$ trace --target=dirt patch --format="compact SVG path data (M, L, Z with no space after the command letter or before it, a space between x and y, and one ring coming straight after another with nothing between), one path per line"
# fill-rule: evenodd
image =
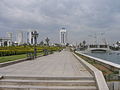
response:
M114 73L112 71L102 65L98 64L91 64L94 66L101 71L102 71L103 75L108 75Z

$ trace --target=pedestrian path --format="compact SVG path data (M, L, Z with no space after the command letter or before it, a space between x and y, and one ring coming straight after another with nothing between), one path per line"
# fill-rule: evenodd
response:
M0 75L13 75L17 76L15 75L30 76L89 76L87 77L92 76L80 62L75 58L71 52L67 51L63 51L61 52L57 52L53 54L46 56L38 58L34 60L23 62L11 65L6 67L0 68Z
M94 78L89 72L74 56L70 51L65 51L65 50L61 52L57 52L53 54L35 59L36 60L27 61L4 67L0 68L0 74L2 77L0 80L0 90L97 90L96 82Z

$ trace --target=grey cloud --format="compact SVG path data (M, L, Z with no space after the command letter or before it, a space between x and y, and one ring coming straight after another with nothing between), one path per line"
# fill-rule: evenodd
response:
M71 33L71 40L76 38L76 40L82 38L87 37L89 33L98 32L105 32L109 30L113 33L115 29L119 34L120 32L118 31L120 28L119 26L120 22L120 1L118 0L72 0L1 0L0 5L0 31L13 31L23 29L30 29L28 28L35 29L39 29L41 33L41 35L49 36L53 38L54 34L54 33L59 35L58 30L59 29L63 26L65 26ZM115 32L116 36L118 36L117 32L116 34ZM115 38L111 37L114 39L117 39L115 36ZM58 39L55 40L58 41Z

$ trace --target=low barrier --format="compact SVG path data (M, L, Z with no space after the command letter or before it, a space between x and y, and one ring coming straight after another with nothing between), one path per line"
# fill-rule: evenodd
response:
M23 59L19 59L14 61L10 61L2 63L0 63L0 67L3 67L14 64L28 60L29 59L25 58Z
M109 89L103 75L101 71L96 68L81 58L77 55L73 53L76 58L80 61L80 64L81 62L83 66L84 65L87 69L95 78L98 90L109 90Z
M75 52L86 58L93 61L98 63L104 66L112 71L120 71L120 65L118 64L113 63L99 58L94 57L81 53L78 51Z

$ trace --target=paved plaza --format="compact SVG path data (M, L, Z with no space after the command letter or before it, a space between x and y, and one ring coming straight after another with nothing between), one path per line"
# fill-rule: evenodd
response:
M52 77L56 76L56 77L58 76L62 77L67 76L68 78L68 76L72 77L73 75L73 77L77 76L90 77L92 76L74 56L70 51L64 51L66 50L59 52L54 52L56 53L46 56L40 57L34 60L27 61L19 63L4 67L0 68L0 75L6 76L5 75L23 76L50 76Z

